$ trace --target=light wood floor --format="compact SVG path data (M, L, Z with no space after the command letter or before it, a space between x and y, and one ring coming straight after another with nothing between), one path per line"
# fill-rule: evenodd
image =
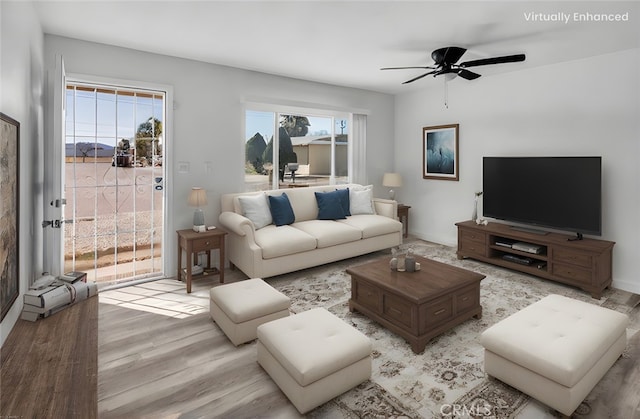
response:
M235 347L212 321L209 314L209 289L217 284L217 278L194 281L192 295L185 295L185 284L176 281L166 280L145 284L141 286L108 291L100 294L98 408L100 418L166 418L227 417L234 418L257 417L300 417L295 408L256 362L255 342ZM226 283L245 278L229 270L225 276Z

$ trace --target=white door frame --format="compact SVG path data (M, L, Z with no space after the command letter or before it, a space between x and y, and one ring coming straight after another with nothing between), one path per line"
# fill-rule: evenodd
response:
M44 212L45 220L62 220L64 212L62 207L49 206L52 200L63 198L64 168L64 132L65 116L64 109L65 91L67 82L72 82L103 85L116 87L160 91L165 93L165 115L166 119L163 123L163 155L172 157L174 148L173 133L173 86L163 84L71 73L64 76L64 63L61 55L59 64L57 55L56 60L56 71L60 66L63 76L51 80L50 89L53 93L50 105L53 110L52 121L46 125L52 127L52 136L45 144L45 156L51 156L50 160L45 158ZM175 265L171 258L175 252L167 250L176 248L177 240L174 233L173 212L173 181L174 172L173 165L166 159L163 163L164 179L164 208L162 257L164 277L171 277ZM64 264L62 228L55 228L47 227L48 233L44 233L44 270L53 275L59 275Z
M44 149L43 210L43 271L55 275L60 275L63 266L62 243L62 228L54 228L50 225L46 226L48 222L53 223L57 220L62 220L63 210L61 203L64 191L62 187L63 179L63 145L66 103L65 99L66 77L63 57L58 54L55 60L55 68L48 73L49 92L48 109L46 126L50 128L44 144Z

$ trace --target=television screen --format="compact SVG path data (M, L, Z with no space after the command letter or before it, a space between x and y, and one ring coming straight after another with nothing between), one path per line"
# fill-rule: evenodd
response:
M492 218L575 232L579 235L584 234L601 235L601 157L483 157L483 216Z

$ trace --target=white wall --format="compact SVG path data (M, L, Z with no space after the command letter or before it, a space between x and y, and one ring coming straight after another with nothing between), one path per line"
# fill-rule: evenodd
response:
M336 110L366 110L368 114L367 170L369 182L380 185L383 172L392 169L393 142L393 97L389 95L286 78L183 59L54 36L45 35L45 68L53 68L56 54L63 54L66 72L129 80L135 80L172 86L174 98L173 141L169 132L167 138L173 145L170 160L165 162L169 173L165 184L169 195L167 223L169 227L165 249L171 265L168 274L174 274L176 247L173 230L190 227L192 223L193 209L187 206L187 194L192 186L201 186L207 190L209 204L205 211L206 223L216 223L219 212L219 196L224 193L235 192L244 188L244 104L248 101L264 100L280 104L298 105L306 104L312 107L326 107ZM190 174L181 174L175 169L178 162L189 162ZM205 162L211 162L214 169L212 174L206 174Z
M411 233L427 240L453 245L457 242L455 222L471 219L474 191L481 191L482 157L488 155L597 155L603 156L603 239L615 241L613 280L614 287L640 293L637 259L640 254L640 122L640 50L635 49L577 61L491 76L469 81L458 78L449 83L449 109L443 107L443 80L424 79L425 90L396 96L395 113L395 167L405 180L404 186L398 189L398 199L411 206ZM460 182L422 179L422 157L421 146L422 126L460 123Z
M22 295L32 281L42 271L42 229L40 225L42 218L43 136L43 87L44 83L43 60L43 37L41 28L32 4L15 2L0 2L0 111L20 122L20 167L19 171L20 195L19 249L20 295L0 325L0 346L4 343L20 314L22 307Z

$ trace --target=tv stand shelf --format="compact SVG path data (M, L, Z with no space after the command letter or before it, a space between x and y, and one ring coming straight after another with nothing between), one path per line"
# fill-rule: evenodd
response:
M457 255L458 259L471 258L558 282L578 287L590 293L593 298L600 298L604 290L612 284L612 252L615 242L586 238L579 240L569 240L572 236L550 232L544 235L516 230L505 224L491 223L485 226L471 221L456 223L458 230L458 246ZM511 248L508 243L522 242L540 247L540 253L532 253ZM515 257L517 261L505 259L505 255L508 259Z

